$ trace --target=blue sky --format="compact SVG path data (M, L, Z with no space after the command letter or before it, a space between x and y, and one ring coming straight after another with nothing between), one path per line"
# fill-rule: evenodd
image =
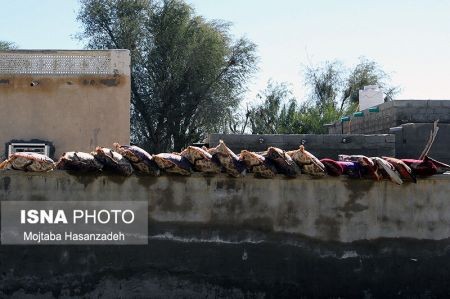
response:
M209 19L220 19L232 22L232 33L236 36L246 36L258 45L258 54L260 58L260 70L249 85L250 89L247 98L252 99L258 91L264 88L269 79L290 84L296 96L301 99L305 93L302 72L305 65L330 60L340 60L346 65L354 65L362 55L378 62L391 76L393 83L400 86L402 91L398 98L433 99L450 99L450 1L440 0L417 1L411 0L344 1L256 0L188 0L195 8L198 13ZM75 19L79 1L73 0L19 0L15 1L3 1L0 13L0 40L15 41L22 49L81 49L84 45L72 37L81 30Z

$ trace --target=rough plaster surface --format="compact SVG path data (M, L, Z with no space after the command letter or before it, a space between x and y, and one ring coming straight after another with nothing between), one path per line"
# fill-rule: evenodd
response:
M102 51L16 51L22 55L28 56L39 55L93 55L108 56L111 60L112 72L107 74L84 74L70 75L34 74L16 74L0 73L0 150L0 158L5 156L5 143L14 140L28 141L34 139L52 142L55 147L55 158L59 157L63 152L76 150L89 152L98 145L105 146L112 146L112 142L129 143L130 129L130 58L128 50L109 50ZM32 87L32 82L37 83ZM5 52L11 54L16 52Z
M448 203L450 191L450 177L446 175L435 176L427 179L419 179L417 184L408 183L398 186L388 181L378 182L367 180L353 180L345 178L331 178L313 179L305 175L295 179L289 179L279 176L274 179L259 179L251 177L236 179L222 175L207 177L197 174L190 177L167 176L155 177L144 177L134 176L127 178L115 176L73 176L63 171L40 174L15 171L1 171L0 176L0 200L146 200L149 204L149 228L171 224L176 225L183 224L201 227L219 227L278 233L288 233L319 240L346 242L384 238L406 238L440 240L450 237L450 207ZM165 234L162 229L158 234Z
M41 174L12 171L0 171L0 200L149 200L149 245L114 246L0 246L0 297L17 298L101 298L397 298L446 298L450 292L448 281L450 273L450 240L447 227L450 215L448 209L449 177L444 175L420 180L418 184L393 185L389 182L375 182L334 178L312 179L306 176L290 180L279 177L271 180L249 178L233 179L225 176L207 177L196 175L185 177L164 176L160 177L74 176L62 171Z

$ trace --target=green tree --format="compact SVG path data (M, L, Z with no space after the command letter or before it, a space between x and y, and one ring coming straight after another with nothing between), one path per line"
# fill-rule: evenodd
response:
M263 103L247 109L247 116L252 134L286 134L293 133L299 130L299 123L296 111L297 109L297 104L293 96L291 91L285 83L276 83L269 80L267 87L257 95L258 100Z
M17 48L16 44L12 42L5 41L1 41L0 39L0 50L12 50Z
M317 105L310 101L308 101L301 104L297 112L299 121L301 125L300 130L295 133L302 134L326 134L329 130L323 125L337 121L341 117L343 113L339 111L336 107L332 105L328 105L324 107Z
M368 85L378 85L384 92L386 96L385 100L390 100L399 91L398 87L389 85L389 76L375 62L362 58L356 66L348 70L339 61L327 62L313 66L308 66L305 70L305 85L308 90L307 97L301 104L293 97L285 84L277 84L269 83L266 89L258 98L265 100L262 103L248 110L246 117L250 121L252 133L265 134L295 133L300 134L322 134L327 133L327 128L323 125L337 121L340 117L355 112L358 108L359 90Z
M309 89L308 102L306 106L316 107L320 114L331 108L336 107L338 99L343 83L343 68L341 63L336 61L334 62L326 62L322 65L316 66L310 66L305 69L305 86Z
M300 111L303 126L302 127L303 133L326 133L327 130L324 125L338 120L341 116L350 114L358 110L359 102L359 91L368 85L378 85L385 95L385 101L391 100L399 91L399 87L393 86L389 83L390 79L387 73L375 62L362 57L357 65L350 69L344 68L340 62L327 62L318 66L310 66L306 68L305 75L305 84L309 91L307 99L301 106Z
M244 38L234 40L229 33L229 24L218 21L207 21L194 13L192 7L180 0L151 1L147 0L81 0L81 8L78 17L84 29L79 38L87 40L87 47L94 49L111 49L122 48L131 50L132 65L131 77L132 105L131 109L132 131L132 141L152 151L179 150L194 141L198 141L208 132L226 130L229 112L238 107L244 91L246 82L256 68L255 44Z
M359 101L359 91L368 85L376 85L385 93L385 101L390 101L399 91L399 87L393 86L389 83L390 79L389 75L374 61L369 60L361 57L359 62L349 73L346 77L343 88L340 101L340 110L344 111L345 108L354 107L350 110L355 110Z

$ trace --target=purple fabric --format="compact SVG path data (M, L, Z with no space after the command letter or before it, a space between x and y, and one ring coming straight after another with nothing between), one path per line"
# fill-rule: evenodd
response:
M337 161L336 161L343 169L343 173L353 178L361 178L363 174L363 167L357 162Z

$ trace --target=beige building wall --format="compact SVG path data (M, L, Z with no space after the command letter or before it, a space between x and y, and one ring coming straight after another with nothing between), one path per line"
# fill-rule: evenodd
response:
M91 151L98 145L111 147L113 142L129 144L130 134L130 56L128 50L86 51L39 51L18 50L0 52L0 156L5 157L5 143L14 140L25 140L37 139L53 143L55 150L55 160L65 151Z

